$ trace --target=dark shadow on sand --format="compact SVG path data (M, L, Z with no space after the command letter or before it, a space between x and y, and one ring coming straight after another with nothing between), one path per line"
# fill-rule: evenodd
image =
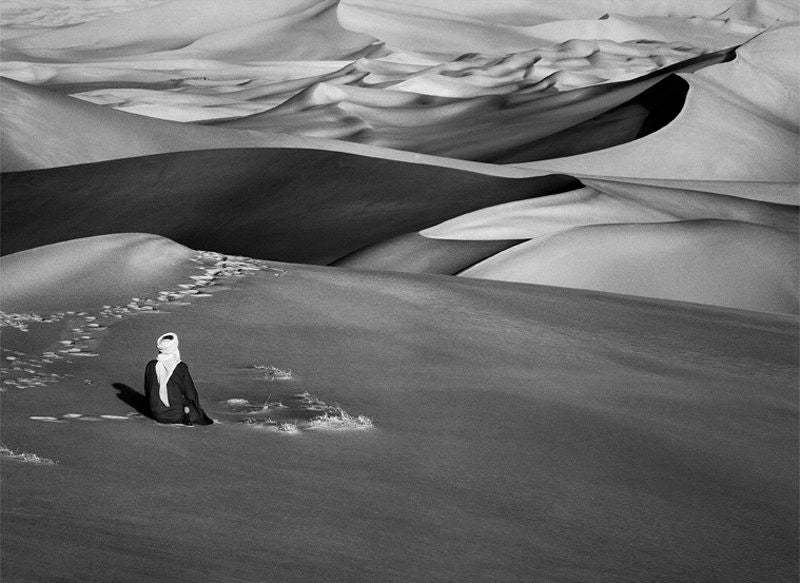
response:
M120 383L113 383L112 385L114 389L118 391L117 397L125 403L132 407L134 410L148 418L153 419L146 397L142 394L127 385Z

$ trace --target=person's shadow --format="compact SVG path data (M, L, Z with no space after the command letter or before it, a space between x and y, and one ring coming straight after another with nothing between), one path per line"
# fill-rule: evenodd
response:
M134 389L122 383L113 383L112 385L114 389L118 391L117 397L138 412L148 418L153 418L148 402L145 396Z

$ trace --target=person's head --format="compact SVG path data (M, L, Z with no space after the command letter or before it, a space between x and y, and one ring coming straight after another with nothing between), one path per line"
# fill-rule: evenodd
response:
M159 337L157 341L157 347L160 353L173 353L177 352L179 343L177 335L174 333L166 333Z

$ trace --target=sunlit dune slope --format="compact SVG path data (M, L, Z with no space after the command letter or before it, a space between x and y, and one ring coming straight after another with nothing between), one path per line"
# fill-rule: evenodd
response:
M302 139L278 134L249 135L245 132L228 131L159 120L111 110L79 100L8 79L0 79L3 105L0 109L4 138L0 144L2 155L2 170L6 172L64 166L112 159L195 149L208 149L217 147L278 146L290 147L302 144Z
M751 224L729 221L690 221L674 223L611 225L598 225L569 230L521 244L490 258L463 272L464 276L553 285L694 302L768 312L798 313L798 255L796 231L787 232Z
M427 273L453 275L484 259L520 242L511 240L460 240L425 237L415 232L384 240L356 251L336 261L332 265L357 269L384 270L412 273Z
M798 231L798 207L758 201L760 185L751 185L737 196L726 196L712 193L621 182L584 180L589 185L575 190L539 198L512 202L485 208L463 215L422 231L425 237L448 239L477 240L537 238L573 228L592 225L653 223L705 219L734 220L789 231Z
M339 7L339 20L348 29L368 34L380 39L393 49L433 54L457 54L461 52L484 51L494 54L504 54L548 42L561 42L573 38L591 38L624 41L635 39L679 40L701 44L733 45L764 29L756 20L738 21L725 14L726 9L746 3L732 1L685 4L680 9L674 3L589 2L582 0L548 6L544 3L516 2L478 6L474 1L462 3L439 1L343 0ZM789 20L796 19L796 11L788 7L763 16L772 25L776 16Z
M341 29L336 18L336 0L311 0L291 1L229 0L224 4L211 0L174 0L140 10L111 15L99 20L5 41L3 47L27 59L60 60L102 59L147 54L157 58L159 52L169 51L164 55L173 58L203 57L210 53L241 61L269 58L276 60L306 57L310 54L318 58L339 58L357 53L374 42L373 38Z
M54 244L4 256L0 263L3 276L0 285L3 310L9 312L29 312L56 311L66 306L73 310L97 309L105 304L124 303L133 296L147 296L166 286L180 282L192 272L190 258L194 255L190 249L158 236L136 233L109 235Z

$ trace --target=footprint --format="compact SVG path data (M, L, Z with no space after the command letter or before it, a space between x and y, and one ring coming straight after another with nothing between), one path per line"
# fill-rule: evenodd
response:
M238 398L231 398L224 402L229 406L247 406L252 404L246 399Z
M29 419L37 421L55 423L66 423L66 420L59 419L55 417L47 416L30 416Z
M30 416L29 419L36 421L55 423L66 423L72 421L97 422L102 420L123 421L127 421L133 419L145 419L145 416L137 412L133 412L126 415L108 414L102 414L98 416L90 415L86 415L78 413L68 413L64 414L59 417L47 416Z

